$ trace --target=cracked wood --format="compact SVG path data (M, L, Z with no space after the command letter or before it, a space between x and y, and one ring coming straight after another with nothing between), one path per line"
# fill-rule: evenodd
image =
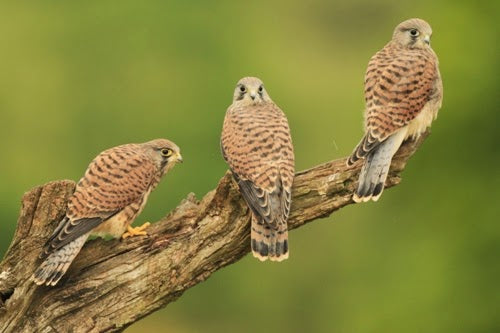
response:
M148 229L149 237L105 241L100 239L88 241L64 277L56 287L36 286L29 278L39 263L38 256L44 243L64 215L68 198L74 190L75 182L66 180L56 181L35 188L24 194L16 232L9 248L0 266L0 332L119 332L134 322L163 307L180 297L187 289L203 281L218 269L237 261L250 251L249 212L228 172L220 181L216 189L208 193L199 201L191 193L172 212ZM336 210L354 202L351 198L362 163L347 167L343 158L297 173L294 183L292 209L289 221L290 231L316 219L328 216ZM386 187L394 186L400 182L400 175L410 157L424 141L427 134L414 141L408 141L402 146L393 160ZM300 250L291 244L291 255Z

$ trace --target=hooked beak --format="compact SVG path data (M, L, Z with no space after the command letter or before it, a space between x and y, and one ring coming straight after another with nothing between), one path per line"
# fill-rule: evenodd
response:
M253 101L254 99L255 101L255 99L257 95L258 94L254 91L251 91L249 95Z
M423 39L426 44L430 45L430 37L429 35L425 35Z
M176 160L174 160L178 163L183 163L183 159L180 153L177 153L176 156Z

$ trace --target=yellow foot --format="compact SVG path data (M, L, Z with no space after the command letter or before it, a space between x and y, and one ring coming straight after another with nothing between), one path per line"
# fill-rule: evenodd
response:
M122 239L125 239L129 237L143 235L147 235L147 232L143 230L150 226L151 222L147 222L142 225L143 226L135 227L127 226L127 232L126 232L122 235Z

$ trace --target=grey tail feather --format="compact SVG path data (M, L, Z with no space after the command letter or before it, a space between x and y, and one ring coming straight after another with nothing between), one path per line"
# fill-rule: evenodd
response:
M253 256L262 261L269 259L272 261L281 261L287 259L289 255L288 242L288 233L286 220L278 222L276 226L272 226L264 222L253 214L252 214L251 237L251 245Z
M353 196L353 200L356 202L365 202L370 200L377 201L383 192L385 183L391 163L392 158L402 144L406 132L402 129L389 137L367 155L360 173L358 186Z
M48 286L55 286L66 272L72 262L83 246L89 235L85 234L52 253L45 259L37 269L32 276L32 280L38 285L44 284Z

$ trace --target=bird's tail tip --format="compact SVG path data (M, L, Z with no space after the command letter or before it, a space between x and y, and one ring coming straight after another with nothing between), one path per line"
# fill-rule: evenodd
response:
M275 262L280 262L285 260L289 258L289 252L285 252L287 253L282 254L279 256L271 256L270 255L269 260Z
M283 253L279 255L269 255L271 254L264 255L260 252L259 251L252 248L252 255L257 259L262 262L269 260L275 262L280 262L285 260L289 258L289 252Z
M358 188L353 195L353 201L357 203L366 202L370 201L371 200L375 202L378 201L382 194L384 188L384 184L385 183L381 182L375 185L371 184L370 186L359 186Z
M288 238L286 230L285 232L275 235L270 234L263 237L263 235L259 234L252 233L251 247L253 256L261 261L265 261L269 259L271 261L280 262L289 258L288 242Z
M85 235L78 238L74 241L66 245L60 249L50 254L40 265L35 271L31 277L35 284L40 285L54 286L59 282L66 272L74 259L87 239L88 235Z
M252 247L252 255L257 259L262 262L269 260L275 262L280 262L285 260L289 258L289 252L277 254L275 253L269 253L269 250L267 253L262 249L265 248L261 246L256 248ZM269 245L268 248L270 247Z
M33 274L30 279L37 285L55 286L63 276L65 272L64 268L61 268L58 266L51 265L44 262L40 266Z

